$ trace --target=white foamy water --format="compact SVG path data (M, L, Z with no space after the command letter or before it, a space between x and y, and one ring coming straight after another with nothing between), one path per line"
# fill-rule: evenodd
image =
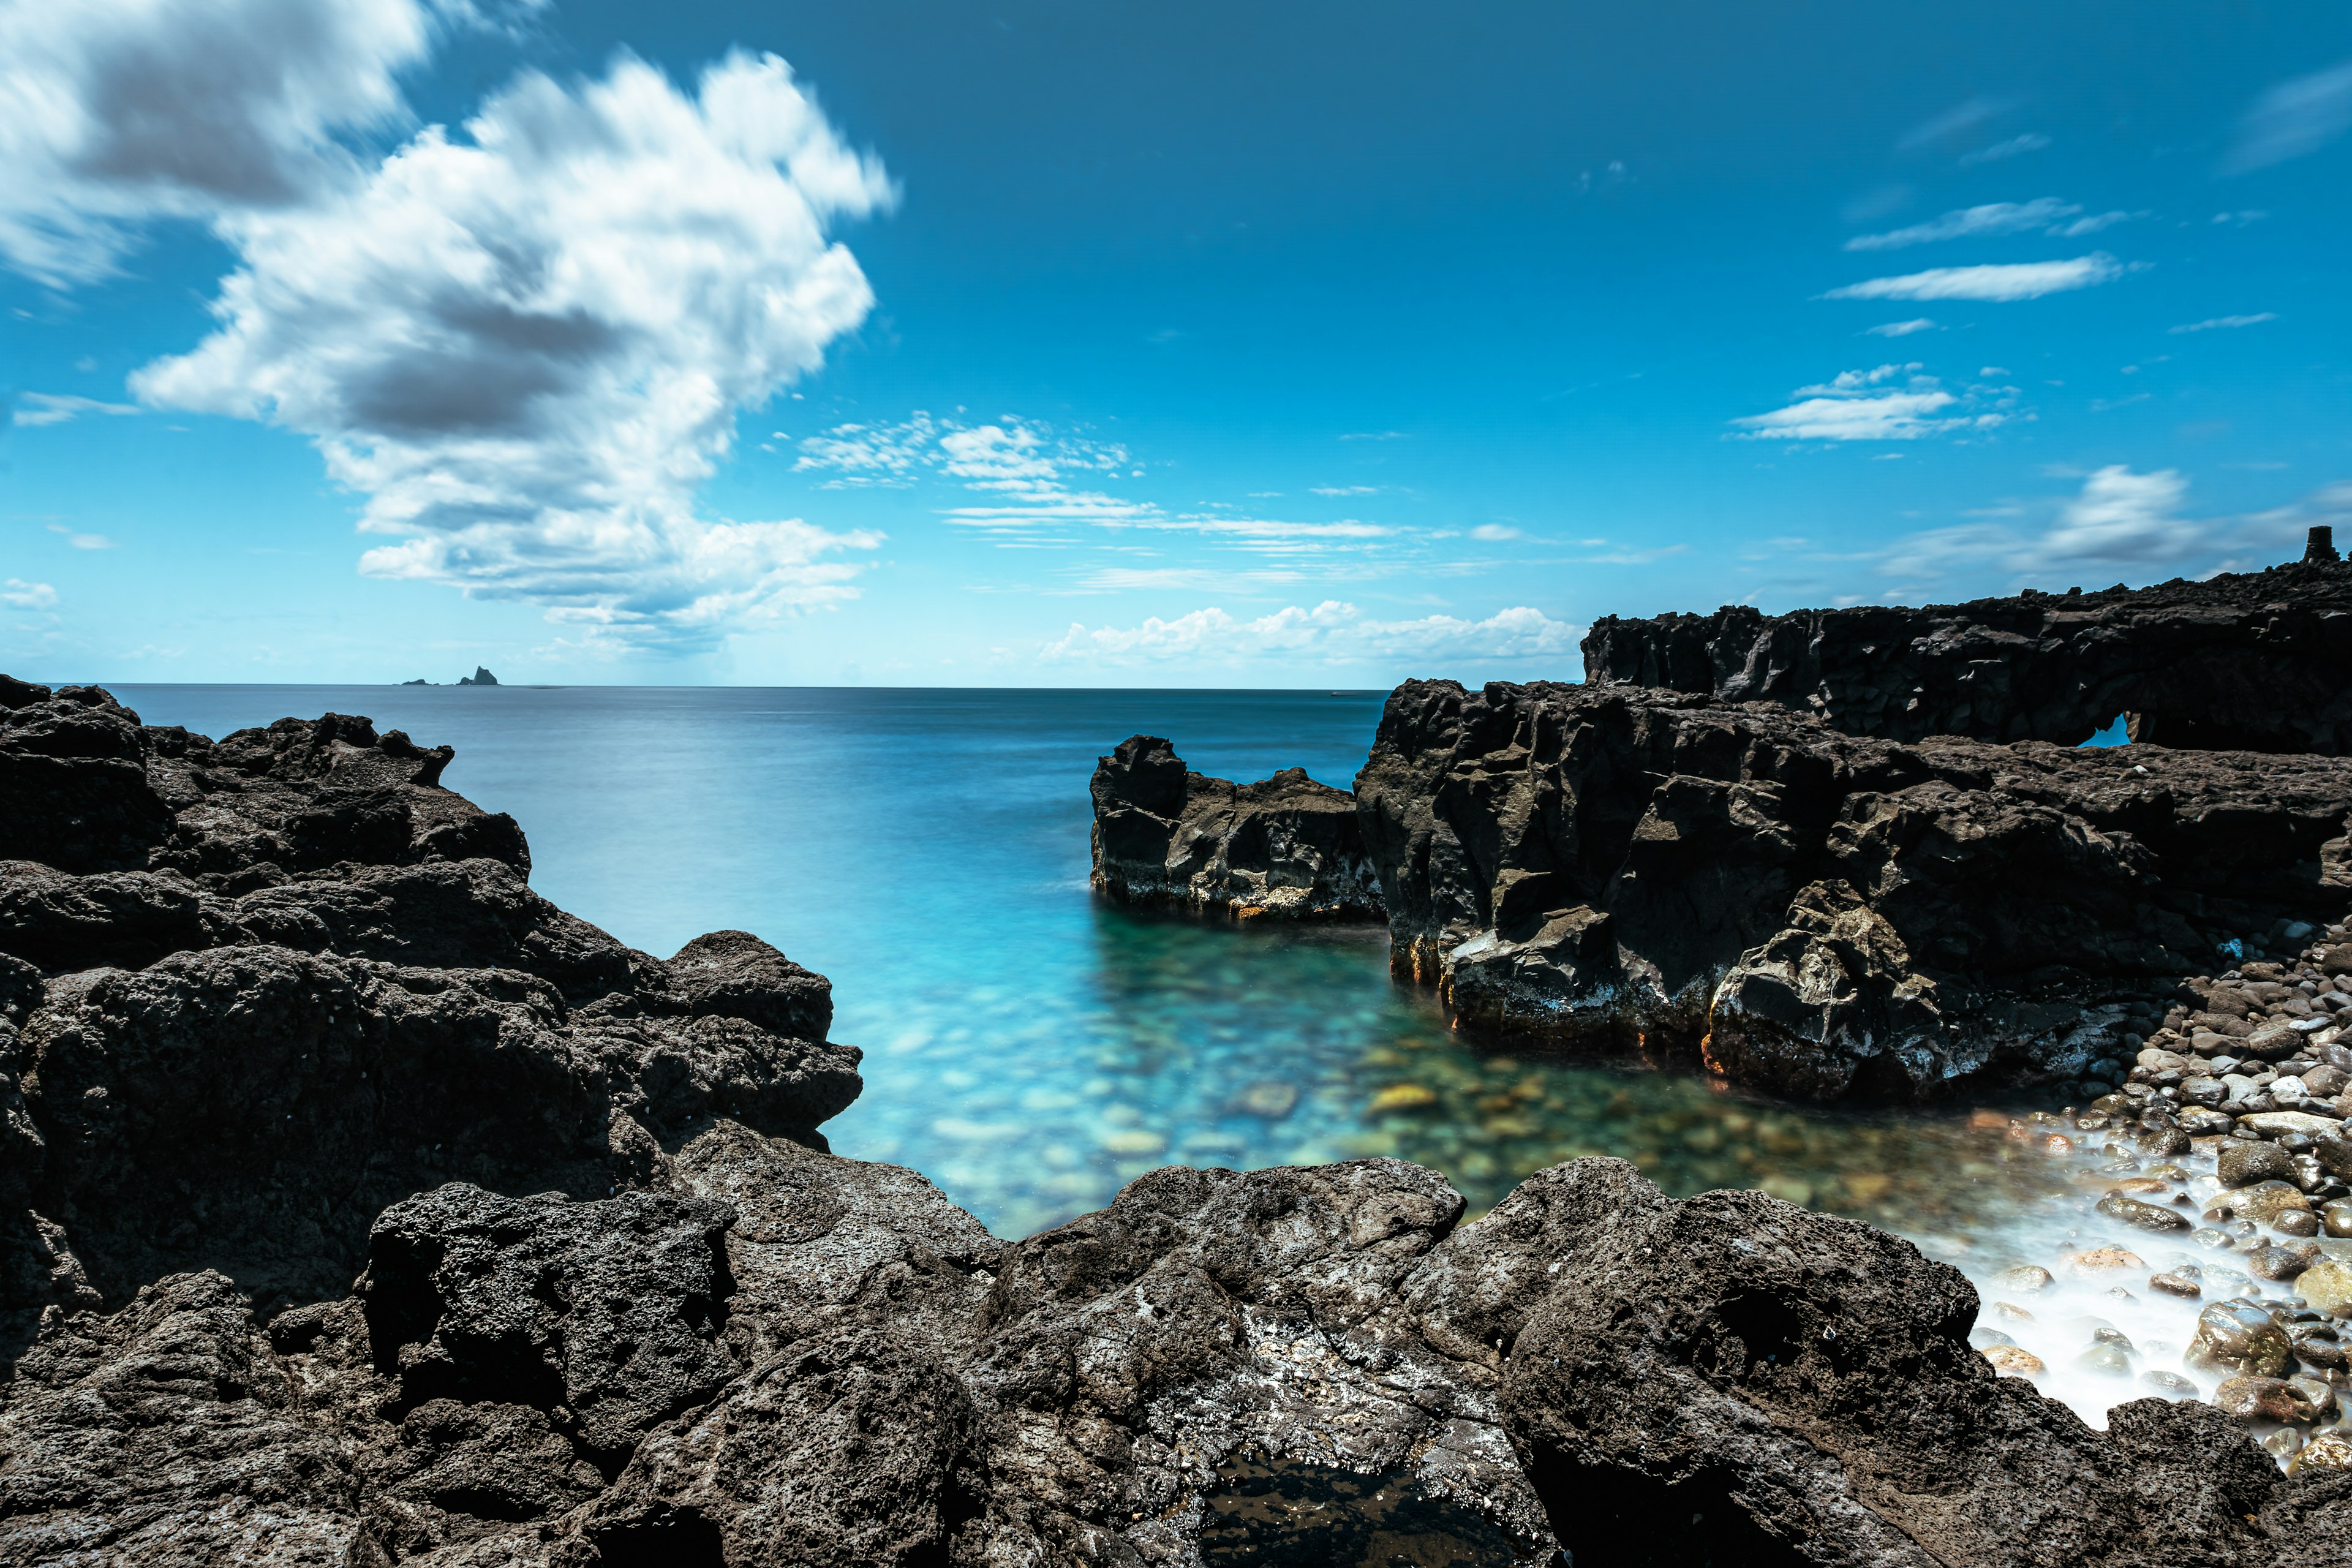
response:
M2053 1191L2042 1201L2023 1203L1965 1237L1916 1238L1924 1250L1962 1269L1981 1296L1979 1343L1993 1330L2044 1363L2030 1379L2043 1394L2065 1404L2091 1426L2105 1430L2111 1407L2140 1397L2187 1395L2146 1381L2150 1373L2184 1378L2209 1403L2230 1370L2196 1367L2186 1359L2201 1310L2217 1301L2242 1299L2268 1306L2303 1306L2293 1283L2255 1279L2246 1268L2246 1253L2264 1241L2285 1240L2264 1228L2254 1236L2229 1236L2230 1246L2205 1246L2188 1231L2150 1233L2096 1212L2096 1202L2123 1182L2176 1173L2162 1189L2126 1194L2180 1214L2200 1230L2229 1232L2229 1226L2209 1226L2200 1216L2221 1190L2210 1154L2118 1159L2102 1150L2105 1134L2077 1135L2074 1151L2046 1152ZM2150 1276L2182 1266L2197 1268L2201 1294L2190 1300L2150 1288ZM2092 1356L2104 1329L2124 1335L2125 1369ZM2320 1239L2322 1252L2352 1263L2352 1240ZM2047 1269L2053 1279L2038 1290L2012 1271L2030 1266ZM2337 1389L2337 1418L2352 1420L2352 1399ZM2048 1130L2034 1127L2024 1142L2042 1144ZM2274 1434L2277 1424L2260 1423L2257 1436Z

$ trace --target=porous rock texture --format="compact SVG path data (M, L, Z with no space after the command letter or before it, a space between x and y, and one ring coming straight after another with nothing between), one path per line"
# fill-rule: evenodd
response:
M436 782L452 753L341 714L244 731L219 740L148 726L97 688L45 689L6 680L0 697L0 817L10 828L0 876L0 1324L16 1348L45 1306L120 1305L142 1284L179 1271L216 1270L265 1304L341 1294L359 1269L377 1213L408 1195L457 1178L506 1193L596 1196L646 1183L676 1143L721 1115L806 1137L857 1093L856 1050L827 1042L828 986L744 932L713 932L666 963L627 948L531 892L525 837L510 817L485 813Z
M1437 986L1465 1026L1510 1037L1700 1047L1717 1071L1773 1091L1826 1100L1854 1091L1919 1099L1980 1074L2026 1084L2074 1080L2109 1052L2134 1012L2170 1005L2182 975L2210 971L2219 944L2248 931L2310 929L2341 914L2351 882L2352 762L2334 758L1932 739L1910 744L1849 735L1781 708L1632 687L1410 681L1391 693L1357 794L1365 839L1382 878L1397 972Z
M1484 1568L1555 1562L1562 1545L1581 1563L2319 1565L2351 1547L2337 1472L2282 1475L2242 1428L2205 1405L2125 1404L2102 1435L1969 1350L1976 1299L1958 1275L1880 1232L1745 1193L1670 1201L1623 1163L1587 1159L1539 1173L1474 1226L1439 1177L1393 1161L1249 1173L1168 1169L1132 1184L1110 1208L1017 1245L997 1242L910 1172L842 1159L723 1121L686 1146L658 1191L585 1202L509 1199L453 1184L386 1211L356 1295L258 1317L217 1273L169 1276L112 1314L52 1312L0 1401L0 1557L30 1563L607 1565L1370 1563L1360 1520L1386 1519L1381 1551ZM1289 1482L1256 1507L1234 1508L1246 1477ZM1377 1495L1334 1482L1377 1475Z
M1189 771L1166 739L1138 734L1119 743L1111 755L1100 758L1090 785L1094 809L1091 881L1096 889L1123 903L1228 913L1239 919L1377 920L1383 914L1379 880L1366 854L1351 794L1317 783L1297 768L1282 770L1265 781L1239 784Z
M2133 741L2168 747L2352 754L2352 684L2343 678L2352 656L2352 563L2309 559L2256 573L2058 595L2036 592L1953 605L1870 605L1766 616L1748 605L1640 619L1601 616L1582 639L1586 678L1712 696L1726 702L1767 701L1817 717L1849 733L1914 742L1936 734L2075 745L2124 714Z
M1897 1239L1749 1194L1671 1201L1623 1163L1583 1160L1537 1173L1475 1225L1436 1173L1387 1159L1246 1173L1169 1168L1132 1183L1108 1209L1019 1243L999 1241L913 1172L828 1153L814 1126L856 1090L854 1053L827 1044L824 983L741 932L718 932L660 963L552 910L521 883L520 837L415 774L358 719L286 725L162 753L129 714L89 692L18 701L142 766L160 819L121 771L31 770L49 799L83 803L85 821L37 842L108 846L96 861L22 863L30 956L5 960L10 1202L26 1205L9 1300L38 1321L0 1394L0 1563L499 1568L1335 1563L1648 1563L2311 1564L2344 1560L2343 1474L2281 1475L2245 1433L2206 1406L2122 1405L2103 1436L1970 1352L1969 1286ZM372 853L290 868L293 816L328 809L370 823ZM191 900L192 926L105 918L159 903ZM416 822L457 843L513 851L436 859ZM58 910L110 960L79 968ZM139 955L174 929L202 943Z

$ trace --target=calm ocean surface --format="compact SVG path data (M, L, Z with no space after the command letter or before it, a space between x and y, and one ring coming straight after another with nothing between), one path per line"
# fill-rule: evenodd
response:
M1365 759L1383 693L1291 692L127 686L113 689L146 720L218 735L288 714L358 713L457 752L444 782L526 827L541 892L632 944L665 957L702 931L753 931L835 983L836 1038L866 1047L864 1097L825 1129L836 1152L915 1166L1001 1235L1022 1236L1107 1204L1124 1182L1167 1162L1247 1168L1392 1152L1441 1169L1483 1210L1532 1170L1577 1154L1621 1154L1674 1193L1748 1185L1886 1226L1984 1279L2001 1266L2105 1237L2091 1149L2064 1160L1999 1126L1968 1126L1969 1106L1870 1116L1756 1101L1689 1074L1480 1051L1449 1032L1430 995L1391 983L1379 929L1268 931L1123 912L1089 895L1087 782L1097 756L1136 731L1168 735L1197 770L1249 780L1290 764L1345 786ZM2065 1395L2094 1420L2122 1393L2097 1382ZM2133 1320L2127 1331L2186 1340L2186 1325Z

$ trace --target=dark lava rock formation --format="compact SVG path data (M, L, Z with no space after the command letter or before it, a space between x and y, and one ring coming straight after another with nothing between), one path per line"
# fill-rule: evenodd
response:
M147 728L101 692L1 686L0 807L37 856L0 866L7 1302L21 1328L0 1408L0 1560L14 1564L315 1563L322 1568L866 1568L1446 1563L1481 1568L1664 1563L2318 1566L2352 1552L2352 1475L2311 1465L2284 1478L2242 1428L2209 1406L2134 1401L2098 1434L1968 1348L1977 1303L1966 1281L1895 1238L1748 1193L1670 1201L1627 1164L1591 1159L1538 1173L1477 1224L1436 1173L1393 1160L1249 1173L1169 1168L1135 1181L1105 1210L1022 1242L999 1241L913 1172L829 1154L814 1127L856 1094L855 1051L826 1042L826 984L744 932L714 932L665 963L625 948L529 892L520 832L438 787L447 756L335 715L210 741Z
M1587 679L1707 695L1727 702L1767 701L1818 717L1845 732L1913 742L1938 734L2074 745L2124 714L2133 741L2169 747L2352 754L2352 567L2327 555L2256 573L2060 595L2041 593L1919 608L1884 605L1807 610L1770 617L1747 606L1646 619L1599 618L1582 641Z
M140 1286L177 1271L215 1269L264 1304L341 1293L360 1268L378 1211L416 1192L458 1178L505 1192L598 1196L646 1181L677 1141L722 1115L806 1137L857 1094L856 1050L827 1042L828 985L740 931L700 937L667 963L627 948L531 892L525 837L510 817L485 813L436 783L451 754L341 714L210 739L148 726L98 689L45 689L9 680L0 695L0 805L13 858L0 861L0 1325L20 1345L43 1308L121 1304Z
M1094 807L1092 885L1121 903L1229 913L1242 919L1377 920L1383 914L1379 883L1358 828L1354 796L1310 780L1301 769L1286 769L1259 783L1239 784L1190 772L1165 738L1138 735L1119 743L1111 756L1100 758L1090 786Z
M1412 682L1391 694L1357 794L1364 837L1381 875L1398 972L1439 987L1465 1025L1504 1036L1703 1047L1710 1065L1741 1081L1802 1097L1831 1098L1856 1089L1916 1098L1982 1072L2029 1083L2078 1079L2130 1024L2146 1037L2183 976L2211 969L2218 945L2246 931L2310 930L2341 915L2352 883L2352 760L2155 749L2088 749L1939 737L1910 745L1849 735L1779 708L1625 686L1492 685L1475 694L1451 682Z

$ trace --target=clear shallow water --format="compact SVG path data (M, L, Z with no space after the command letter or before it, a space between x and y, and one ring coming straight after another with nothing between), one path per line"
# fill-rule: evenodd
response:
M662 957L710 929L750 929L834 981L836 1038L866 1047L864 1096L825 1129L838 1152L916 1167L1002 1236L1023 1236L1107 1204L1124 1182L1168 1162L1245 1168L1391 1153L1441 1169L1482 1210L1536 1168L1585 1153L1631 1158L1671 1193L1748 1186L1875 1223L1964 1268L1991 1301L2000 1268L2119 1239L2148 1259L2105 1315L2135 1338L2176 1348L2134 1367L2176 1369L2198 1305L2149 1298L2146 1275L2187 1243L2156 1244L2089 1212L2105 1184L2095 1148L2059 1156L1966 1103L1926 1112L1865 1115L1754 1100L1686 1072L1481 1051L1449 1032L1430 994L1392 984L1379 929L1252 930L1116 910L1088 893L1088 779L1097 755L1136 731L1166 734L1201 772L1252 779L1290 764L1344 786L1365 759L1383 693L124 686L114 689L147 720L219 735L289 713L355 712L457 752L444 781L488 809L513 812L530 837L536 888L564 908ZM2043 1385L2092 1420L2140 1387L2074 1371L2072 1339L2116 1280L2099 1279L2017 1334L2052 1363Z

